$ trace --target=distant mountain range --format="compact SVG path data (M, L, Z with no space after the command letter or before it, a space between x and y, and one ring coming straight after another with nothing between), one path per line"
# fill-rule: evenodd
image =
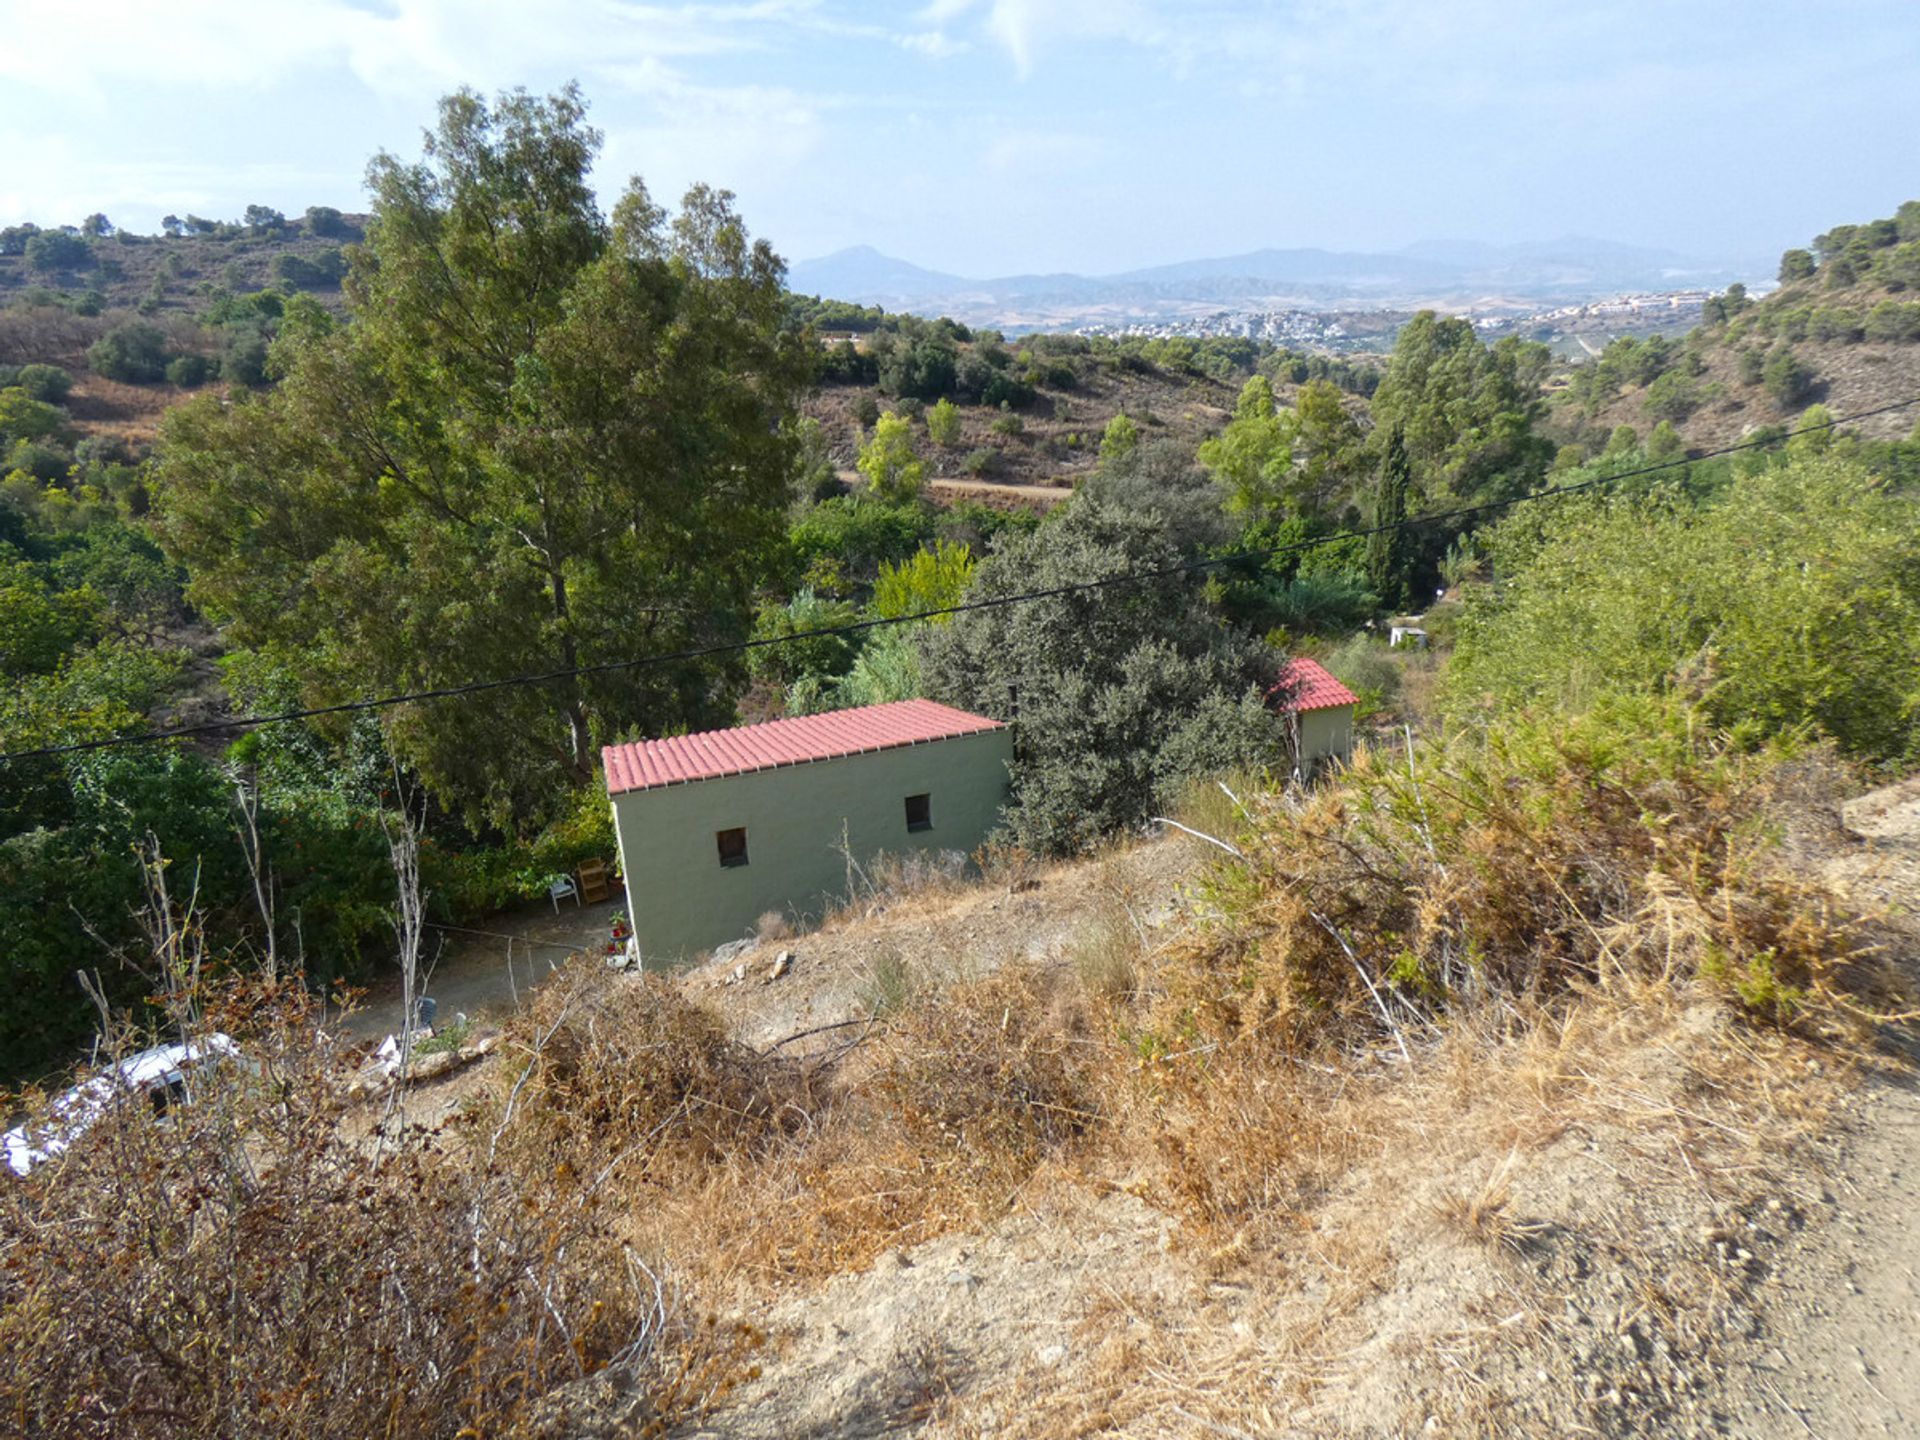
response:
M792 265L789 282L794 291L899 310L947 314L974 322L1020 322L1043 317L1057 323L1075 315L1168 314L1210 306L1285 308L1395 307L1427 303L1574 302L1625 292L1715 287L1768 274L1772 262L1718 261L1582 237L1504 245L1448 240L1426 241L1387 253L1341 252L1315 248L1265 249L1234 256L1193 260L1100 276L1059 273L975 279L930 270L862 245Z

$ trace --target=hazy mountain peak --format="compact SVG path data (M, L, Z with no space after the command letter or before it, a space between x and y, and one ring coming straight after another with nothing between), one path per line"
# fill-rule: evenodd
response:
M1427 239L1390 252L1339 251L1318 247L1264 248L1240 254L1172 262L1108 275L1065 273L972 279L934 271L862 244L793 265L789 282L796 291L896 309L948 314L977 323L1019 323L1023 315L1045 312L1053 324L1072 324L1074 312L1117 311L1140 315L1212 305L1283 308L1328 308L1356 303L1383 306L1475 299L1489 295L1570 303L1638 290L1664 290L1678 283L1701 287L1764 275L1767 266L1692 259L1676 252L1569 234L1560 238L1503 244L1461 239Z

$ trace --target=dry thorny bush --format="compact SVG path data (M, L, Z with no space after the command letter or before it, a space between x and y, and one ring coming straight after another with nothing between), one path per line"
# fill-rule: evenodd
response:
M1855 1042L1905 1001L1906 983L1882 965L1870 921L1840 912L1815 881L1775 861L1774 792L1785 772L1777 756L1724 748L1664 705L1544 723L1521 721L1420 757L1364 751L1342 782L1303 799L1268 796L1250 802L1233 837L1244 858L1218 862L1202 889L1207 918L1163 954L1127 1035L1140 1060L1135 1091L1150 1096L1144 1136L1165 1156L1159 1199L1202 1227L1231 1234L1254 1222L1287 1223L1367 1148L1365 1108L1339 1103L1363 1076L1406 1071L1404 1064L1355 1071L1352 1060L1468 1055L1490 1075L1489 1057L1565 1032L1577 1010L1617 1017L1623 1045L1690 1004L1718 998L1752 1026L1784 1026L1809 1040ZM1847 777L1819 756L1792 768L1793 803L1805 804L1809 769L1826 774L1829 804Z
M1271 802L1251 813L1240 837L1246 863L1220 866L1210 892L1216 922L1191 938L1169 966L1155 1021L1166 1044L1239 1037L1284 1047L1392 1036L1484 999L1548 1001L1629 975L1719 983L1759 1016L1823 1027L1869 1015L1873 997L1892 998L1861 922L1834 914L1821 891L1768 863L1767 799L1776 759L1721 748L1651 701L1582 718L1511 721L1477 744L1457 744L1415 766L1386 753L1362 753L1343 783L1298 806Z
M664 1321L659 1295L645 1267L617 1240L593 1196L494 1154L485 1134L455 1145L424 1136L369 1138L349 1120L340 1055L297 988L226 985L195 1032L223 1028L243 1037L246 1061L196 1069L190 1101L158 1114L140 1097L117 1105L66 1152L0 1191L0 1412L21 1435L332 1436L499 1434L521 1427L534 1400L555 1383L613 1364L643 1365Z

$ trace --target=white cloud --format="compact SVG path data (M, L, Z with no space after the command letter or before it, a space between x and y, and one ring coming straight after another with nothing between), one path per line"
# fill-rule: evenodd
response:
M1369 83L1438 96L1459 95L1466 86L1509 89L1540 70L1564 78L1569 57L1578 56L1589 69L1604 64L1599 52L1631 35L1610 12L1574 7L1515 6L1508 0L1323 0L1291 0L1285 4L1252 3L1248 0L983 0L951 0L941 8L943 21L975 14L980 28L1026 78L1044 61L1093 44L1112 44L1138 49L1178 78L1202 76L1243 93L1349 93Z
M970 48L966 42L953 39L940 29L920 32L912 32L898 36L895 41L903 48L923 54L935 59L947 59L962 53Z
M593 74L643 62L711 55L750 46L756 29L789 21L812 11L808 4L668 5L628 3L624 0L554 0L538 6L476 3L472 0L396 0L376 12L344 0L185 0L158 6L150 0L93 0L86 4L42 4L29 0L0 0L0 77L28 87L69 91L77 85L100 95L115 81L182 88L265 89L298 70L343 67L376 93L400 97L440 93L454 83L556 70Z
M1003 133L990 142L983 153L982 162L987 170L1002 176L1017 175L1034 176L1068 174L1089 169L1111 152L1110 143L1094 137L1066 132L1035 130L1015 130Z
M598 175L610 199L636 169L673 191L693 177L731 185L804 160L821 143L824 111L836 102L778 84L702 83L703 75L724 73L699 61L736 58L830 22L814 0L759 0L738 4L637 3L633 0L545 0L539 6L457 0L389 0L373 9L355 0L107 0L85 5L0 0L0 85L56 88L66 102L82 93L92 118L137 105L143 112L232 94L272 96L279 150L300 127L326 126L382 105L426 123L434 100L461 83L486 91L520 82L537 89L577 76L597 103L591 118L609 137ZM251 196L282 194L323 178L287 165L170 164L166 143L111 147L92 125L43 107L16 107L15 128L46 127L7 149L16 158L0 181L0 213L83 213L111 195L125 208L222 206L243 183ZM357 196L365 148L341 154L349 196ZM329 175L323 189L330 199L342 187ZM196 139L188 151L201 158L209 146ZM132 163L141 148L159 164Z
M950 23L975 7L977 0L931 0L919 14L917 18L920 24L936 27Z
M748 194L792 186L824 144L830 113L842 102L777 86L716 86L693 83L661 62L644 62L621 72L621 83L646 98L637 113L604 121L606 142L594 176L604 204L610 206L634 174L644 179L657 202L672 205L689 184L699 181Z
M1031 74L1041 50L1058 43L1116 39L1153 47L1165 43L1167 28L1143 0L992 0L984 22L987 32L1005 49L1022 77Z

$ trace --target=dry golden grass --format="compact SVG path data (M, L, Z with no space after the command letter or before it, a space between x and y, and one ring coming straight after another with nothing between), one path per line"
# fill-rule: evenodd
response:
M1747 1027L1707 988L1647 986L1463 1020L1416 1043L1412 1066L1384 1062L1337 1076L1303 1066L1219 1073L1214 1098L1118 1117L1108 1160L1178 1127L1185 1140L1156 1181L1202 1172L1187 1192L1146 1189L1152 1200L1182 1215L1195 1293L1162 1295L1146 1311L1089 1312L1084 1325L1088 1362L1065 1375L1040 1367L983 1388L941 1435L1248 1434L1364 1435L1421 1433L1525 1436L1617 1428L1619 1412L1582 1390L1564 1305L1571 1294L1604 1328L1629 1318L1690 1369L1709 1365L1731 1328L1739 1329L1746 1280L1694 1240L1705 1222L1738 1218L1793 1190L1807 1143L1825 1129L1847 1082L1830 1049L1799 1034Z
M637 1238L723 1293L859 1268L884 1251L992 1218L1042 1162L1069 1153L1100 1120L1102 1048L1092 1043L1083 1008L1036 976L1014 972L932 993L852 1033L847 1051L800 1061L756 1054L727 1040L714 1020L662 981L623 982L587 971L563 989L550 990L515 1028L521 1061L501 1069L480 1125L513 1110L517 1120L506 1132L518 1160L625 1197Z

